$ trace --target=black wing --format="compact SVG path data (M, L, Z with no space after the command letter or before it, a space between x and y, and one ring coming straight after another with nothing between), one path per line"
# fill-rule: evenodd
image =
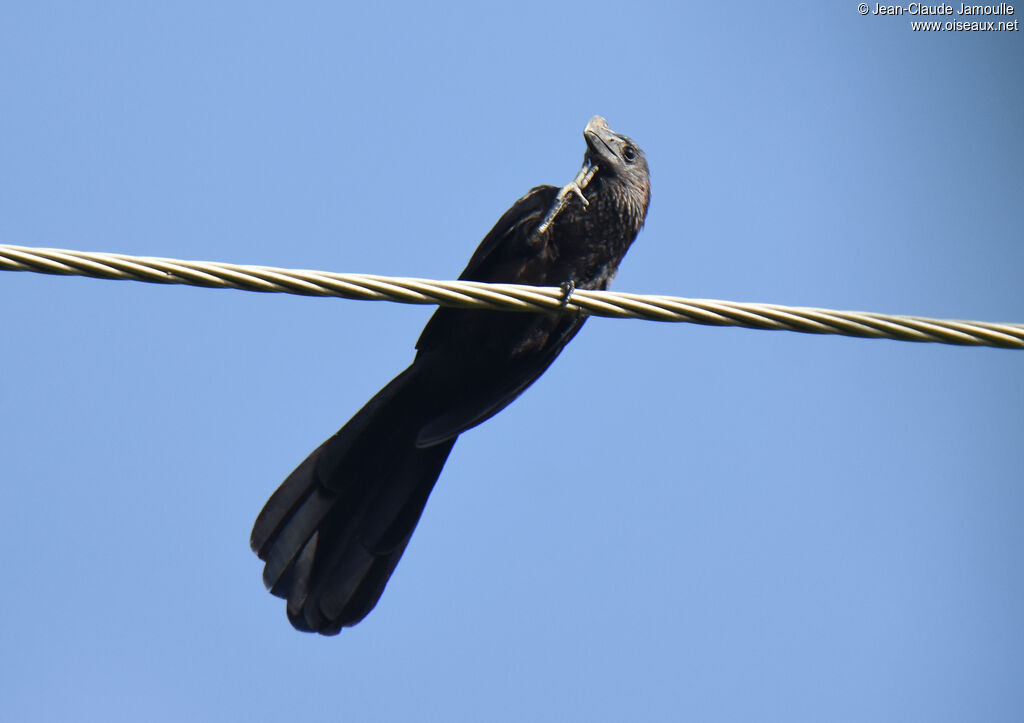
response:
M418 447L426 447L446 441L491 417L510 403L543 373L582 326L586 316L577 313L563 312L540 314L440 308L431 318L417 342L418 363L448 370L445 377L458 379L459 385L447 398L451 403L438 410L433 419L424 424L416 441ZM551 280L538 276L535 269L551 267L542 258L549 253L548 239L534 233L555 202L559 189L553 186L537 186L517 201L500 219L479 245L459 278L463 280L551 285Z
M560 190L555 186L543 185L533 188L507 210L481 242L458 278L464 280L517 283L517 278L497 278L504 275L500 267L504 256L520 254L536 248L538 243L531 243L530 236L551 208Z

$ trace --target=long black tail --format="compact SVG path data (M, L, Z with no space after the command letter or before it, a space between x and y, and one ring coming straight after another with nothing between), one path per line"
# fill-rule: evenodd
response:
M415 442L422 424L427 390L416 362L372 398L343 428L321 445L296 468L269 499L253 526L251 547L265 563L263 581L272 593L287 600L287 616L296 629L331 635L362 620L377 603L418 522L429 495L455 441L455 437L421 449Z

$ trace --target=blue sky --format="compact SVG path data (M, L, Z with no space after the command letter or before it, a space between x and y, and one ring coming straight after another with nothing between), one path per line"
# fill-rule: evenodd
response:
M256 512L286 474L408 362L431 308L0 272L0 536L5 562L0 610L0 698L10 721L277 720L1017 720L1024 703L1024 387L1020 352L594 319L539 382L502 414L460 438L382 603L361 625L329 640L292 631L280 601L265 593L247 538ZM583 124L597 113L646 149L654 185L651 212L614 285L619 290L998 321L1023 321L1024 91L1021 33L912 33L908 17L859 16L855 3L611 4L384 4L374 9L315 2L272 8L245 3L34 3L0 10L0 242L341 271L453 279L498 216L533 184L567 182L580 166Z

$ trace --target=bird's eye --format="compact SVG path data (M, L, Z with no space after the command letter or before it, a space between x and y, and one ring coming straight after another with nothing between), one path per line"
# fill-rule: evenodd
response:
M633 146L629 145L625 145L622 149L622 155L626 161L631 163L636 160L637 155L636 150Z

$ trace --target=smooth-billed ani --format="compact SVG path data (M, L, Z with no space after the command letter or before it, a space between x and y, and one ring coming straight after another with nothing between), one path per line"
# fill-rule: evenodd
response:
M254 524L250 545L265 563L264 582L273 594L287 599L287 616L295 628L330 635L359 622L374 607L416 527L428 497L458 435L499 412L536 380L584 324L587 315L567 309L544 314L439 308L418 338L414 362L379 392L349 422L305 459L271 496ZM643 152L628 138L611 131L604 119L596 116L586 125L584 165L576 182L567 187L537 186L516 202L483 239L459 279L605 290L644 222L650 197L648 167Z

